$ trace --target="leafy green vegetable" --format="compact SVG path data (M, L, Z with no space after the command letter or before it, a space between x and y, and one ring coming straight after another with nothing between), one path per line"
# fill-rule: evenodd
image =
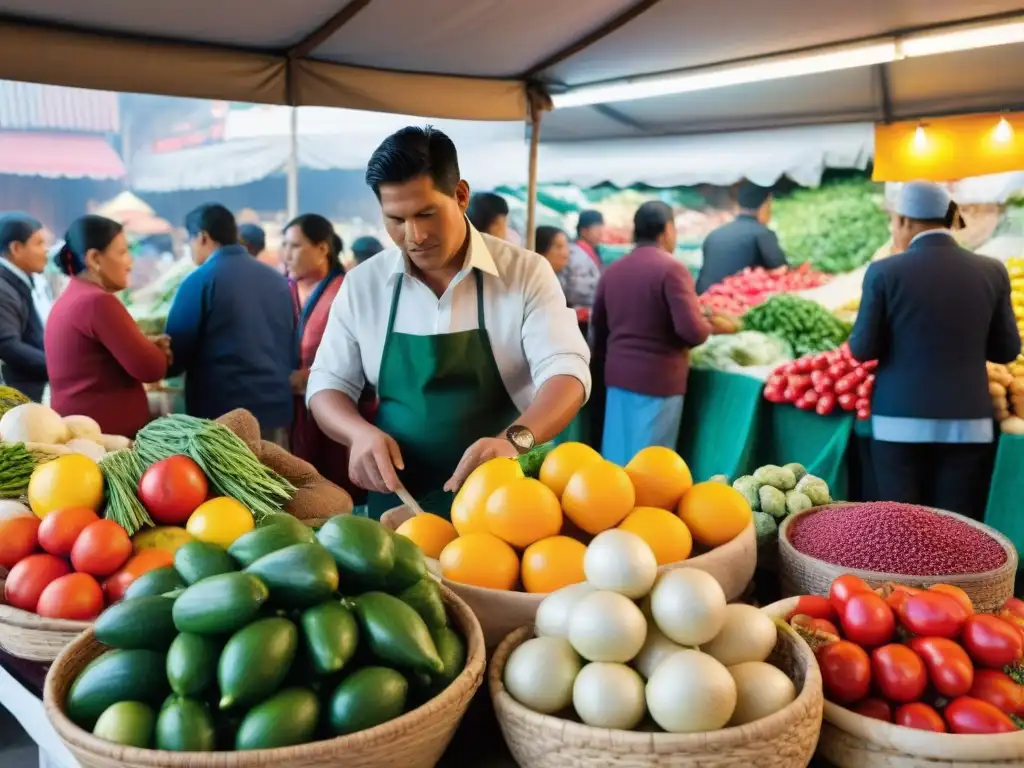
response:
M742 331L735 334L724 334L712 336L706 342L691 350L690 363L692 367L698 368L737 372L747 367L776 366L793 359L792 350L786 342L779 338L770 336L757 331Z
M793 295L780 294L749 310L743 317L744 327L781 338L789 344L798 356L826 351L837 348L849 337L851 326L843 322L816 302Z
M778 528L776 520L769 514L762 512L754 512L755 532L758 546L770 543L777 540Z

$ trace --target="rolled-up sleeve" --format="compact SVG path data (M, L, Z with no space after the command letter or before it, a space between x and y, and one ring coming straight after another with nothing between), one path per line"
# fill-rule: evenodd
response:
M558 375L568 375L576 378L584 385L585 397L589 399L591 389L590 350L579 328L576 312L567 306L565 297L555 274L544 261L538 259L537 266L528 273L524 287L525 303L522 331L523 348L535 387L539 388L549 379Z
M365 386L365 379L360 348L355 332L355 319L349 280L344 280L331 307L324 334L311 367L306 390L307 405L314 395L323 390L334 390L342 392L354 402L358 402Z

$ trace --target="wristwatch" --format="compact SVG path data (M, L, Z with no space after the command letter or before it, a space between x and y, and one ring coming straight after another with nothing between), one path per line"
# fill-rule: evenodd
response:
M535 437L532 432L528 427L521 425L513 425L506 431L505 436L508 441L513 445L520 454L524 454L531 450L535 445Z

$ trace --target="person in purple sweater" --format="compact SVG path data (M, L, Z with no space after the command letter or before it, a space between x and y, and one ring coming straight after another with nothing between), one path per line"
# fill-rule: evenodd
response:
M697 298L694 281L687 267L672 255L677 242L672 207L658 200L642 204L634 216L635 250L606 269L597 286L591 319L592 364L603 373L607 389L602 453L605 459L624 466L642 448L657 445L675 448L680 426L689 367L688 350L706 340L712 328Z

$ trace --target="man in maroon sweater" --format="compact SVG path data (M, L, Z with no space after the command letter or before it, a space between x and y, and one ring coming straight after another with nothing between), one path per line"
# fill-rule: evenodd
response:
M712 329L698 301L694 281L686 266L673 256L676 244L676 231L671 207L659 200L642 204L634 216L635 250L604 271L597 288L591 319L592 366L603 372L607 389L602 454L606 460L625 465L639 450L652 445L676 446L689 367L688 350L705 341Z

